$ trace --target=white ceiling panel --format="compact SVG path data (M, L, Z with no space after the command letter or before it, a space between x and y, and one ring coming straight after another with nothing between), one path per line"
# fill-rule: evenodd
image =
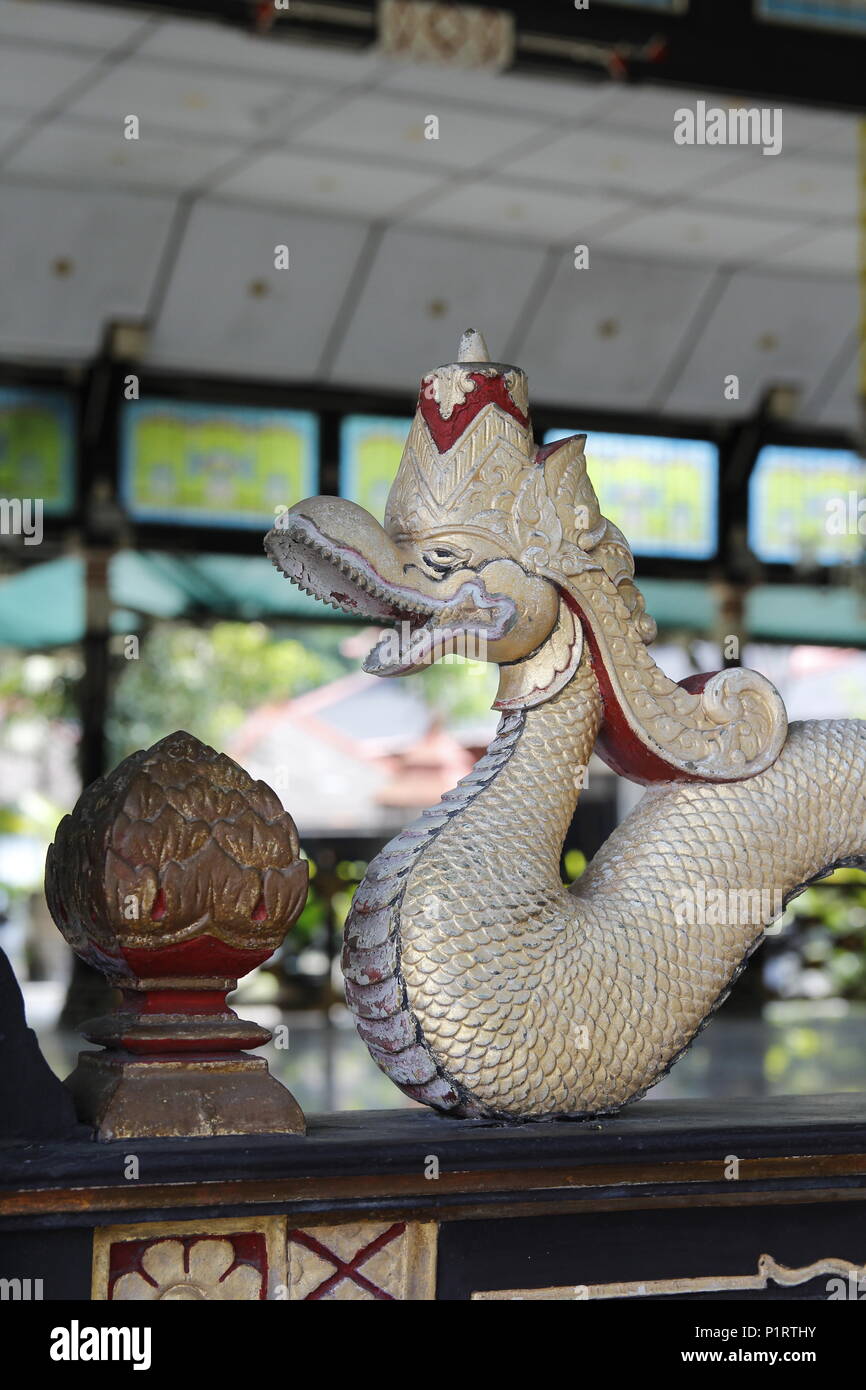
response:
M707 191L707 196L731 209L740 207L747 211L791 213L803 219L827 217L828 211L836 218L856 219L858 210L858 173L856 165L809 157L788 155L783 152L780 156L764 158L739 172L720 171L716 186Z
M639 208L625 199L593 192L565 194L513 184L488 181L467 183L440 194L412 214L412 221L452 229L464 229L499 238L516 238L545 244L586 237L597 226L615 218L633 215Z
M589 270L574 270L572 256L565 255L531 322L530 331L518 351L520 365L530 373L534 398L551 403L631 409L648 408L697 313L712 276L708 270L647 265L644 261L605 256L591 251ZM581 429L581 420L574 420L575 429Z
M662 209L643 212L619 226L606 230L603 249L643 254L651 258L663 258L673 261L709 262L723 266L747 261L788 245L793 240L791 222L781 215L777 218L752 216L723 212L694 203L678 203Z
M124 118L130 114L138 116L142 129L149 125L153 130L175 130L213 137L255 138L274 133L285 126L290 96L287 82L254 76L230 76L197 68L171 67L135 58L112 68L68 108L71 116L101 120L122 130Z
M100 55L46 51L38 47L0 40L0 106L4 111L34 114L43 111L89 73L96 71Z
M593 82L572 78L527 78L508 73L469 72L431 63L410 63L387 59L379 85L379 89L416 96L421 95L449 103L456 100L460 105L486 107L508 113L516 111L567 120L584 120L588 117L601 116L618 98L617 90L605 82Z
M726 107L734 102L730 96L685 88L646 86L619 86L617 90L618 100L612 104L605 116L605 124L629 129L640 132L673 137L675 111L682 107L693 108L698 100L703 100L709 106Z
M851 118L820 109L740 98L731 95L667 87L619 88L619 98L604 114L604 123L644 133L652 132L673 138L675 122L674 113L681 108L693 109L700 100L707 107L781 109L783 153L841 139L851 127ZM760 155L763 162L770 163L773 157Z
M248 35L228 26L204 21L191 22L178 20L162 23L137 51L143 56L205 68L256 72L273 76L297 77L336 86L351 85L369 80L384 66L385 60L372 47L373 34L370 30L371 48L365 51L349 52L343 48L309 44L297 39L287 39L279 33L280 17L278 13L276 29L260 36Z
M127 141L120 131L68 121L51 123L35 132L3 168L8 172L25 174L39 179L74 180L90 185L138 187L180 191L197 184L223 166L231 155L243 148L227 141L207 142L150 134L146 126L139 140Z
M287 151L255 157L213 189L219 194L279 206L294 206L358 216L383 217L392 214L405 203L434 187L441 181L441 171L421 172L385 164L377 165Z
M800 385L809 391L835 360L855 326L858 312L857 297L844 281L745 271L734 274L704 327L667 404L672 411L741 415L753 410L767 386L774 383ZM724 401L723 379L733 372L740 378L740 400Z
M461 333L471 326L483 331L493 358L503 353L543 263L543 252L527 248L506 246L491 240L462 238L407 228L389 230L382 241L330 375L336 381L415 392L422 375L455 355Z
M814 138L807 138L802 147L803 152L810 156L856 163L859 151L860 128L861 122L856 116L830 116L825 114L815 123ZM795 140L787 142L791 149L795 148Z
M340 105L331 113L307 125L299 138L299 144L343 152L356 152L384 160L402 158L423 165L467 169L496 158L530 138L544 132L544 123L518 117L488 115L450 103L436 103L428 98L388 97L372 94L353 98ZM427 115L436 115L440 121L438 139L426 139L424 124Z
M739 151L679 146L661 139L648 139L617 131L595 130L590 127L563 134L539 151L503 163L502 172L514 178L532 180L541 179L583 189L603 189L660 196L714 180L722 170L742 168L749 158Z
M186 366L247 376L312 379L334 318L356 266L366 231L364 224L238 206L209 199L195 205L151 341L150 360L160 364ZM274 269L275 246L289 246L290 268Z
M805 415L808 420L827 427L856 430L862 425L862 405L859 394L860 368L859 352L855 349L850 354L835 380L829 383L829 392L819 401L806 403Z
M856 368L844 355L857 313L857 119L837 113L785 107L782 155L767 159L756 147L678 147L674 142L674 112L682 106L737 104L727 95L568 78L536 78L406 63L375 51L303 43L279 15L271 33L255 36L216 22L53 0L0 0L0 162L8 150L0 207L0 358L80 359L96 350L106 319L146 313L179 192L198 195L172 249L174 264L152 339L152 359L162 365L236 375L314 380L414 391L421 375L453 352L461 330L474 324L486 332L493 353L514 355L531 373L536 401L743 416L773 380L802 382L805 418L836 426L855 423ZM721 383L732 370L741 377L741 401L725 403ZM574 271L572 246L586 241L592 269ZM291 270L274 270L274 246L290 246ZM122 138L128 114L142 122L139 141ZM439 140L425 140L424 120L439 117Z
M812 231L803 233L802 241L783 252L776 252L766 258L768 263L775 267L804 270L847 277L852 281L852 292L856 292L853 283L857 275L860 249L860 236L853 222L850 227L841 228L829 227L817 228Z
M61 3L49 3L45 0L0 0L0 37L24 38L48 45L78 46L99 50L109 50L132 39L135 34L146 31L152 21L141 13L124 14L101 5L72 4L65 0Z
M17 139L18 136L25 127L27 119L25 116L17 116L0 111L0 162L2 162L3 151L13 139Z
M34 355L56 359L91 355L100 343L104 323L117 316L138 317L144 315L166 239L174 206L172 200L144 195L117 195L25 187L4 180L0 189L0 280L5 288L0 305L0 352L7 356Z

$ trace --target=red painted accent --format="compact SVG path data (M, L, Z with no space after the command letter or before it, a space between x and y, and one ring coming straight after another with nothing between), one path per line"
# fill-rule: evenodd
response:
M216 990L165 990L140 991L123 990L123 1000L120 1012L138 1015L177 1013L200 1015L213 1015L224 1014L227 1010L223 992Z
M207 1039L207 1051L201 1043L184 1045L176 1040L148 1043L145 1051L141 1040L134 1039L128 1044L125 1038L114 1050L123 1061L127 1053L137 1061L156 1066L164 1062L213 1061L224 1062L227 1052L243 1053L248 1048L262 1046L262 1040L260 1036L254 1040L242 1039L227 1041Z
M215 975L237 979L265 961L272 953L273 948L239 949L206 934L190 940L163 947L155 943L153 947L141 948L123 947L123 956L136 976L145 977Z
M518 409L508 392L503 375L486 376L482 373L469 372L470 377L477 384L462 405L455 406L449 419L443 419L433 397L432 382L424 383L418 400L418 408L428 427L439 452L445 452L452 447L469 426L475 417L486 405L493 403L525 427L529 426L529 417Z
M594 671L598 682L604 708L604 722L598 738L595 751L617 774L643 785L661 782L707 780L699 775L685 772L667 762L644 743L631 727L614 690L591 625L579 604L570 593L564 592L565 601L578 613L586 638Z
M161 887L157 892L152 906L150 916L152 921L162 920L166 914L166 899L164 891Z
M317 1301L323 1299L331 1289L346 1277L374 1296L376 1300L395 1301L394 1296L386 1292L359 1272L360 1265L405 1232L405 1223L396 1223L357 1252L348 1263L305 1230L292 1230L289 1234L289 1242L294 1241L335 1266L335 1272L307 1295L304 1301Z
M678 683L681 687L691 693L702 693L706 686L713 676L721 673L717 671L705 673L695 673L685 678Z
M260 897L251 915L251 921L260 922L266 920L268 915L267 909L263 897Z
M581 439L585 441L586 435L581 432L575 434L559 440L554 441L546 445L540 446L536 449L535 456L535 461L539 466L543 466L551 456L561 448L576 439Z
M236 1013L226 1005L225 991L185 990L166 989L143 991L124 990L122 1003L115 1016L121 1028L126 1024L131 1028L129 1033L122 1033L117 1041L107 1045L113 1050L119 1049L153 1060L163 1060L182 1055L194 1054L200 1058L210 1054L222 1054L260 1046L262 1039L258 1030L247 1035L221 1034L221 1027L238 1022ZM143 1036L135 1032L135 1025L144 1019L181 1015L185 1023L202 1022L201 1036L181 1040L175 1036L170 1024L165 1024L169 1036L161 1038Z
M226 1053L241 1052L245 1049L262 1047L263 1040L260 1033L243 1036L221 1037L208 1032L206 1040L198 1039L181 1040L173 1037L161 1039L137 1037L133 1035L121 1037L111 1050L120 1050L133 1054L138 1058L145 1057L148 1063L157 1063L161 1061L187 1060L192 1053L198 1062L212 1057L223 1058ZM206 1044L207 1052L202 1049Z
M618 52L614 51L608 61L608 69L610 76L616 80L625 80L629 75L629 67L624 57Z
M263 1231L230 1233L216 1235L204 1234L176 1235L111 1242L109 1255L108 1298L112 1298L115 1281L126 1273L138 1273L145 1282L157 1287L156 1281L147 1273L142 1264L142 1257L148 1248L166 1239L182 1243L184 1250L184 1272L189 1273L189 1251L195 1243L202 1240L222 1240L231 1242L234 1252L234 1262L221 1278L224 1278L240 1265L251 1265L261 1276L260 1300L266 1300L268 1268L267 1240Z

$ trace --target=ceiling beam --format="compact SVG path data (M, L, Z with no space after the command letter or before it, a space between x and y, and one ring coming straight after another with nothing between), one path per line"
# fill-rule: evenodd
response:
M593 0L586 10L577 10L565 0L516 0L486 8L505 9L514 15L517 35L515 70L529 74L578 73L608 80L605 62L581 59L579 45L600 45L611 52L610 70L622 81L700 89L767 102L800 103L844 111L866 112L866 36L764 21L755 15L752 0L692 0L682 14L635 8ZM299 37L366 49L376 40L376 6L373 0L341 0L337 3L298 4L274 13L272 0L147 0L146 5L130 0L96 0L119 9L155 11L178 18L207 18L247 32L265 32L264 41L277 43Z

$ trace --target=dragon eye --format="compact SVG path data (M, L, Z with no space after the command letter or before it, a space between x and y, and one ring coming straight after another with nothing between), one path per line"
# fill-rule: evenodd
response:
M453 551L444 547L436 547L423 553L424 563L430 568L440 573L446 573L457 563L458 557Z

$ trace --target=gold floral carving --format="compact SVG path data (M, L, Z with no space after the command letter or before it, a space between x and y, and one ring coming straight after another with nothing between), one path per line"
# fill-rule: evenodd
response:
M240 948L278 945L303 905L307 886L307 865L299 859L298 832L275 794L226 755L215 752L188 733L179 732L124 760L111 774L87 787L73 813L61 821L46 864L46 894L52 915L73 948L105 970L118 947L167 947L198 936L203 932Z
M443 419L450 419L455 406L464 404L467 396L475 390L476 384L467 368L443 367L423 377L423 385L428 387Z
M228 1239L199 1238L186 1248L180 1240L168 1238L155 1242L146 1249L141 1260L144 1273L134 1272L122 1275L115 1281L112 1300L141 1301L187 1301L198 1300L221 1301L239 1301L260 1299L262 1287L262 1275L250 1265L236 1263L235 1248Z
M507 531L508 509L513 501L512 482L515 472L525 468L528 431L515 420L490 403L480 409L452 449L438 453L425 420L418 414L408 436L398 475L389 494L385 526L393 536L433 535L458 524L504 537Z
M96 1301L253 1301L284 1296L286 1273L285 1217L219 1218L199 1221L146 1223L98 1228L94 1233L91 1298ZM133 1262L122 1258L132 1247L136 1252L135 1267L118 1273L118 1268ZM255 1240L242 1248L236 1240L252 1236Z
M425 375L422 381L422 392L428 393L438 406L440 416L446 420L450 419L455 408L464 404L467 398L476 388L475 376L494 377L503 374L498 366L473 362L444 365ZM512 368L505 372L503 379L506 390L513 403L524 415L528 415L528 385L526 376L521 370Z
M434 1223L362 1222L292 1227L286 1217L251 1217L179 1222L142 1223L101 1228L94 1232L92 1298L98 1301L256 1301L264 1298L275 1301L428 1301L436 1298L437 1227Z
M501 667L495 708L502 710L529 708L548 700L568 683L575 673L583 654L583 634L567 604L560 602L558 620L554 631L533 659Z

